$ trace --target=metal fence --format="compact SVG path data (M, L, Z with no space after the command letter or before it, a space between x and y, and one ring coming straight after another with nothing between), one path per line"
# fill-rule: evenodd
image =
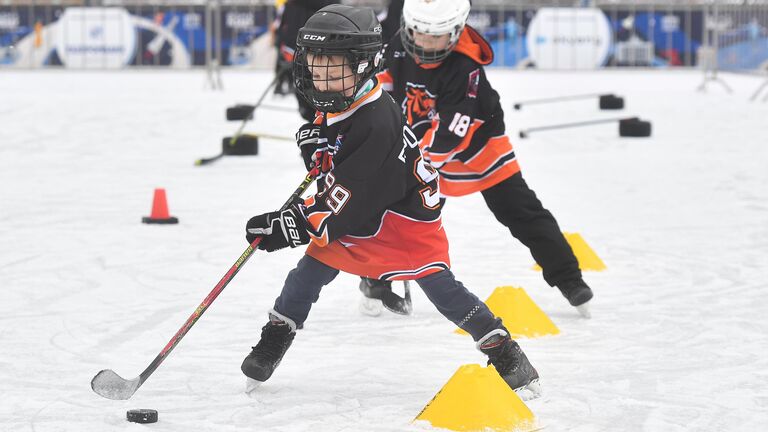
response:
M672 1L548 0L544 1L474 0L469 22L487 38L497 55L493 66L548 69L591 69L604 67L700 67L715 70L742 71L768 71L768 0L720 1ZM273 67L275 50L270 30L278 11L274 0L174 0L154 1L132 0L0 0L0 68L85 68L164 67L179 68L202 67ZM372 6L379 13L386 9L385 0L347 0L343 3Z

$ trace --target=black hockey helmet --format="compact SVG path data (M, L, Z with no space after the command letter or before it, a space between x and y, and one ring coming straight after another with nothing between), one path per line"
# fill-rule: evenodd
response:
M335 4L322 8L308 19L304 27L299 30L293 67L295 86L298 93L320 112L340 112L346 110L353 102L358 92L378 70L383 42L380 25L372 9ZM341 61L331 61L330 56L341 56Z

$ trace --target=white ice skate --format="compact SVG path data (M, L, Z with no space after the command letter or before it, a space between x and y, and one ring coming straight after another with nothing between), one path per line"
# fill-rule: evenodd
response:
M515 392L523 401L527 401L531 400L536 399L542 396L542 390L538 379L537 379L522 387L515 390Z
M588 301L578 306L575 306L576 309L583 318L590 319L592 317L590 309L590 301Z

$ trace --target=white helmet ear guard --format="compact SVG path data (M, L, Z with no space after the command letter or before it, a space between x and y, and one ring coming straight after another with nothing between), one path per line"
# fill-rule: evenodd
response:
M440 62L447 58L457 43L466 23L471 8L469 0L405 0L401 20L400 37L406 51L421 63L427 64ZM415 43L414 34L416 32L436 36L450 34L448 46L444 49L438 50L426 50Z

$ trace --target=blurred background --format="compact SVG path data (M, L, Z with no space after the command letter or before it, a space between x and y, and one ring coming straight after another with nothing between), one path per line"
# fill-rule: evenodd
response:
M474 0L469 22L492 43L496 56L493 66L563 70L630 67L717 68L730 71L765 72L768 68L768 0L677 0L657 1L635 0ZM78 68L101 69L154 67L183 69L194 68L269 68L275 64L279 39L276 35L281 14L286 6L284 0L0 0L0 68ZM344 4L365 5L374 8L385 23L392 20L389 0L343 0Z

